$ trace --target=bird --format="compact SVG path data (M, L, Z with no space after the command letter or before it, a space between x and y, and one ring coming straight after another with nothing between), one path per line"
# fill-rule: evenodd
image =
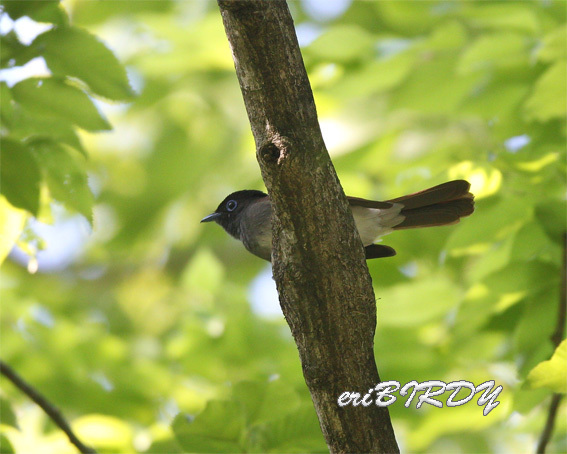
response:
M457 224L461 218L471 215L474 210L474 196L470 191L470 183L465 180L453 180L412 194L384 201L376 201L355 197L347 196L357 229L365 250L366 259L396 256L396 251L391 247L381 244L375 244L376 239L397 230ZM269 196L262 191L254 190L240 190L229 195L220 203L215 211L202 219L201 223L214 222L220 225L229 235L241 241L248 251L264 260L271 261L272 241L271 218L272 210Z

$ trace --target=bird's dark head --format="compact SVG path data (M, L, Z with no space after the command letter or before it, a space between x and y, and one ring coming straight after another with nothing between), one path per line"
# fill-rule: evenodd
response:
M239 239L239 217L247 207L263 198L267 197L267 194L256 190L241 190L228 195L219 205L215 211L201 220L201 222L215 222L223 227L228 233Z

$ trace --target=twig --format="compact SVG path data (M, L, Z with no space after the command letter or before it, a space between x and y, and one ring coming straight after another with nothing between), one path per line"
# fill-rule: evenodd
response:
M559 406L562 396L561 394L553 394L551 402L549 409L547 420L543 431L539 440L536 452L538 454L544 454L548 443L550 441L553 431L556 417Z
M68 423L63 416L59 409L52 404L41 394L16 373L10 366L0 360L0 373L6 377L18 388L38 405L68 437L71 443L76 446L81 453L88 454L96 454L95 450L83 444L74 433Z
M560 296L557 321L556 327L551 337L552 342L555 348L559 346L564 336L564 332L567 315L567 307L566 303L567 299L567 231L563 235L562 262ZM536 453L541 454L545 453L546 448L552 436L557 414L562 397L562 395L557 393L552 396L551 404L549 408L547 420L543 431L540 437L537 448Z

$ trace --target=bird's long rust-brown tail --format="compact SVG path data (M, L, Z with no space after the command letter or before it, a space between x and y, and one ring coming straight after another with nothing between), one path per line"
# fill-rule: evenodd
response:
M416 193L386 201L388 202L399 203L404 206L400 214L406 217L402 222L394 227L395 230L410 228L415 228L446 225L457 223L461 217L466 217L473 213L474 209L474 195L469 192L470 187L470 183L464 180L454 180Z

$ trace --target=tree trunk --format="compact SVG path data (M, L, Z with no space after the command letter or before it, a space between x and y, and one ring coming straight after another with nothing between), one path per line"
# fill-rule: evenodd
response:
M376 324L376 303L362 245L344 194L325 146L318 123L315 105L287 4L282 0L218 0L227 36L231 46L236 69L256 144L258 161L273 205L273 270L282 309L297 344L304 374L330 452L399 452L387 409L376 405L340 407L336 401L344 391L356 391L363 394L380 382L374 357L373 342Z

